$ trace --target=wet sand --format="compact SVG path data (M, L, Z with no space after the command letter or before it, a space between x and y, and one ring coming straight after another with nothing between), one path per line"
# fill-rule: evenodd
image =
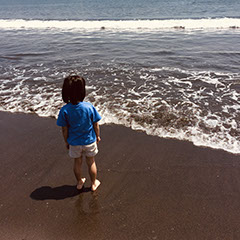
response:
M1 240L38 239L50 240L55 239L112 240L133 239L206 240L219 239L223 240L240 239L240 156L231 154L224 151L198 147L189 142L165 139L149 136L141 132L136 132L122 126L112 125L101 126L101 134L102 140L99 146L99 153L96 159L99 172L98 176L102 183L97 192L91 193L89 179L85 163L82 171L87 178L83 191L76 191L75 180L72 170L72 160L68 157L61 134L61 129L57 127L55 119L45 118L40 118L34 115L16 114L0 112L1 145L0 178L1 191L0 196L0 217Z

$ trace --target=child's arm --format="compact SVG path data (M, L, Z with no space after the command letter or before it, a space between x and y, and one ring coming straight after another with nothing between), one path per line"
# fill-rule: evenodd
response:
M66 126L64 127L62 127L62 132L65 143L67 149L69 149L69 145L67 141L68 135L68 127Z
M96 135L97 141L98 144L101 140L100 135L100 128L98 122L94 123L93 124L94 130Z

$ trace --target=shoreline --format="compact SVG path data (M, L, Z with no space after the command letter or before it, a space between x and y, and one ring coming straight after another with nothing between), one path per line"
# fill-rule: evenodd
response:
M65 150L60 128L56 126L56 120L52 118L43 118L33 114L0 112L1 144L1 166L0 170L1 186L0 204L1 216L0 225L3 239L94 239L181 239L185 240L198 239L240 239L240 156L221 150L195 146L190 142L172 139L165 139L153 136L118 125L101 125L101 136L102 140L99 145L99 153L96 158L99 178L102 184L94 194L89 190L90 182L88 178L83 191L76 191L74 176L72 170L72 162ZM83 168L83 174L88 177L85 163Z
M215 145L205 144L205 145L199 142L198 141L183 138L178 138L173 135L166 134L168 135L166 136L160 136L156 134L154 134L148 133L148 130L139 128L138 129L134 129L130 126L126 126L123 122L119 123L115 123L109 122L111 123L105 122L99 126L112 126L110 125L127 128L132 130L133 131L140 132L150 137L157 137L161 139L185 142L193 144L195 147L204 148L215 150L223 151L229 154L232 154L240 157L240 153L238 152L231 151L221 147ZM6 110L0 110L0 113L19 114L32 115L41 118L52 119L56 120L57 119L53 116L41 116L34 112L27 112L29 113L23 112L10 112Z

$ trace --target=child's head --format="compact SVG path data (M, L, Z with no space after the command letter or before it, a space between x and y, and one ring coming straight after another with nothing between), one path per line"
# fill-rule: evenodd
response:
M70 75L64 79L63 87L62 88L62 98L65 103L69 103L76 104L83 101L85 97L86 92L85 91L85 82L84 78L77 75Z

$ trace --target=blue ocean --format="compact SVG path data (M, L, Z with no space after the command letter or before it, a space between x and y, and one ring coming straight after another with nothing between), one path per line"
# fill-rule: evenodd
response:
M136 130L141 130L150 135L192 141L195 145L221 149L236 154L240 154L240 73L239 69L240 57L240 0L151 0L147 1L139 0L40 0L0 0L0 111L34 113L44 117L56 117L63 103L61 99L61 90L63 78L73 72L81 75L87 80L87 98L98 110L103 117L102 124L107 123L121 124Z

